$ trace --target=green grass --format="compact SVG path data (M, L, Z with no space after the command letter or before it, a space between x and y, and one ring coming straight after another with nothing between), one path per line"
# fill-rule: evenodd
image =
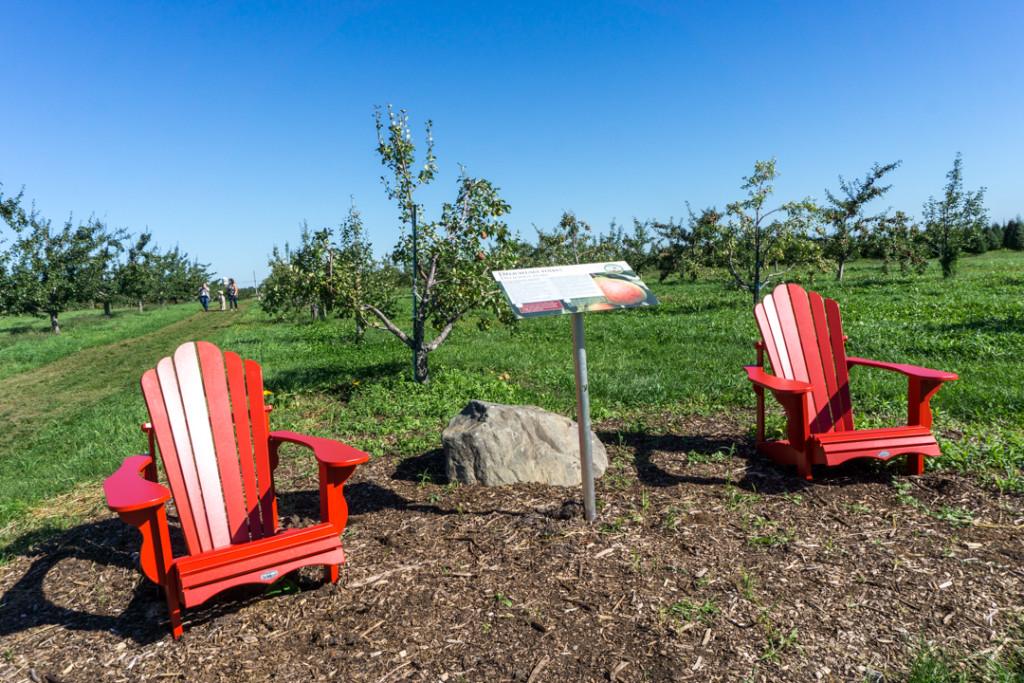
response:
M60 359L78 351L132 338L152 332L196 313L199 305L190 303L162 307L140 313L134 308L113 310L111 318L106 318L101 309L90 309L65 313L60 316L61 334L51 333L49 319L24 316L0 318L0 380L41 366Z
M1020 628L1015 628L997 645L979 653L960 653L953 650L937 647L922 641L913 648L905 677L898 679L906 683L1024 683L1024 649L1020 644Z
M514 327L480 331L468 320L430 358L431 386L411 382L411 352L389 334L369 329L362 344L354 344L351 320L277 322L253 305L238 314L197 313L195 303L137 314L122 310L110 321L94 310L64 315L61 336L48 336L44 320L0 319L0 420L6 432L0 455L0 548L11 535L3 529L42 501L81 485L96 483L115 469L124 456L146 450L137 425L146 418L137 382L141 372L186 339L206 338L261 363L275 402L273 427L339 437L378 456L399 458L439 448L443 426L471 399L534 405L573 416L575 398L570 318L562 316L523 321ZM944 282L934 267L922 278L885 277L876 263L854 262L840 284L829 278L805 279L800 283L840 302L850 354L959 372L961 379L944 387L932 401L945 457L928 465L970 471L1005 489L1024 490L1024 436L1019 417L1024 411L1021 360L1024 356L1024 321L1020 299L1024 253L998 252L962 260L958 278ZM651 409L708 414L737 407L753 407L754 398L740 366L754 362L757 333L748 297L712 281L660 284L649 278L661 306L595 314L585 317L592 418L622 417L637 421ZM905 378L881 371L856 367L850 383L859 427L898 423L906 417ZM772 416L768 428L781 429L780 417Z
M255 314L227 332L227 344L265 363L268 385L288 402L298 397L317 406L313 421L345 434L382 435L437 428L470 398L536 405L570 415L575 407L571 333L568 315L522 321L514 328L495 328L482 332L467 324L430 357L432 387L426 388L411 383L411 353L385 332L368 331L364 345L352 344L350 323L280 324ZM960 373L960 381L947 384L932 401L938 427L983 425L985 434L999 433L1019 460L1020 448L1013 440L1024 406L1024 389L1019 381L1024 345L1018 289L1023 258L1019 254L1002 252L964 261L954 287L933 272L917 280L883 279L876 264L854 264L843 283L820 279L802 283L841 301L850 355L917 364ZM586 330L592 418L598 419L660 406L702 413L753 404L753 395L739 366L753 362L756 331L748 299L713 282L654 285L661 307L587 315ZM901 375L856 367L850 384L860 425L895 424L906 417L906 381Z
M141 327L146 328L162 322L163 326L138 336L101 345L92 345L53 361L0 380L0 421L4 426L0 455L0 544L10 536L5 527L27 514L30 508L46 499L69 491L81 484L98 482L111 473L125 456L146 451L147 445L138 427L147 418L138 383L141 374L186 339L217 340L224 327L236 320L234 313L203 314L192 307L184 315L161 316L163 309L152 312L155 321ZM88 327L88 338L117 337L117 317ZM9 554L0 548L0 561ZM74 337L74 329L64 334ZM70 516L62 521L73 524Z

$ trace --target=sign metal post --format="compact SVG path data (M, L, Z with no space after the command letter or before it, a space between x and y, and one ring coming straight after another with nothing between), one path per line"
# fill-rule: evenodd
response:
M596 519L593 453L583 313L657 305L658 301L626 263L621 261L492 272L515 316L520 319L552 315L571 314L581 469L585 520L592 522Z
M593 458L589 402L589 391L587 375L585 341L583 314L578 312L572 314L572 332L574 347L574 357L578 422L584 509L586 520L592 522L596 517L595 502Z

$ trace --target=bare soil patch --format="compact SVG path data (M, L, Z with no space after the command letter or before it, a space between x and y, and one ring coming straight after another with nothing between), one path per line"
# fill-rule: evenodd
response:
M290 591L265 596L262 587L235 591L185 613L185 636L171 641L163 597L136 569L137 533L104 509L97 490L95 520L54 536L0 571L0 680L97 681L189 680L504 681L832 681L899 680L912 650L923 640L962 653L992 653L1019 626L1024 604L1024 500L983 489L970 480L942 470L911 478L865 462L816 472L814 482L805 482L753 452L747 432L751 413L708 418L649 415L641 422L604 421L596 426L613 463L598 485L598 522L589 525L582 518L579 490L533 485L489 488L448 485L439 450L399 462L381 457L359 469L346 489L351 515L345 542L349 560L337 585L323 585L318 570L304 570L290 577ZM302 524L317 516L315 470L306 456L285 457L278 475L283 520Z

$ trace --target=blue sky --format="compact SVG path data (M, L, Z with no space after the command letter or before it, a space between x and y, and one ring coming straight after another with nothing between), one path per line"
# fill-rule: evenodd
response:
M669 218L742 198L740 186L758 159L778 158L777 199L781 202L838 189L838 177L862 178L874 163L903 162L888 178L894 187L876 208L897 207L919 218L923 201L941 194L956 153L963 152L965 188L985 187L991 219L1005 221L1024 211L1024 2L674 2L669 0L592 2L429 2L392 0L336 2L193 2L4 0L0 8L0 182L6 195L24 189L41 213L55 222L94 216L135 233L148 228L162 248L178 245L222 276L263 279L272 247L297 242L302 221L314 228L341 223L354 197L378 253L388 252L398 237L397 211L384 194L373 119L374 105L392 104L409 112L415 139L422 141L424 120L433 119L440 175L421 195L429 219L454 196L459 165L499 186L512 208L508 223L532 241L534 225L550 229L567 209L603 232L610 222Z

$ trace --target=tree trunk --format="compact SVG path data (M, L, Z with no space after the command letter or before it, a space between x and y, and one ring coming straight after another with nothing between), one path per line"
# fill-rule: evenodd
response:
M51 329L52 333L56 334L60 334L60 329L58 319L58 314L55 312L50 312L49 314L51 325Z
M139 313L143 313L143 302L140 298L137 303L138 307L138 311Z
M421 342L414 350L414 378L416 382L424 385L429 386L429 374L427 358L428 354Z
M952 247L948 247L940 254L939 259L942 270L943 278L947 279L955 277L957 270L957 263L959 255L958 251Z
M760 299L760 288L761 290L760 274L761 264L759 259L755 255L754 276L751 288L753 299L753 303L756 307Z
M841 281L843 277L845 265L845 260L838 260L838 268L837 272L836 281Z
M111 308L109 301L103 301L104 312L104 316L109 318L112 317Z
M414 356L414 378L417 383L429 385L429 375L427 359L428 352L425 348L425 325L424 312L421 307L417 307L417 314L414 318L413 323L413 345L412 345Z

